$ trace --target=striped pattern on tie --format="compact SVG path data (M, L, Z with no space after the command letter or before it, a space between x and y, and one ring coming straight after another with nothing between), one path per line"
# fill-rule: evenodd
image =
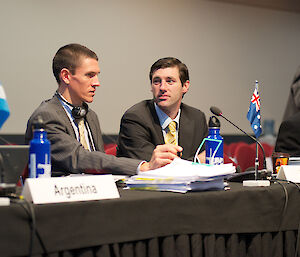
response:
M165 139L165 143L168 144L178 145L178 143L176 139L176 123L177 122L173 121L169 123L168 128L168 132L166 134Z
M84 118L82 118L78 120L78 125L80 140L80 142L85 149L88 150L89 150L88 144L87 144L84 131Z

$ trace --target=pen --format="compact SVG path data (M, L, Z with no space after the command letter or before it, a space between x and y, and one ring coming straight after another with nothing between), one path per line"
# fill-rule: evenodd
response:
M20 181L22 188L24 185L24 183L23 178L24 177L20 176Z

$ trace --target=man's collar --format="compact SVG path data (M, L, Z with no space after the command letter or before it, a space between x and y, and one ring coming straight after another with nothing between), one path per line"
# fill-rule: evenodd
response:
M159 119L160 124L162 128L162 129L166 129L166 128L172 120L167 114L160 109L158 105L154 102L155 109L158 117ZM182 109L179 109L178 113L174 120L178 125L179 123L180 116L181 110Z
M65 105L69 106L69 107L72 111L73 107L73 105L72 105L65 99L66 98L62 96L62 94L57 91L56 93L58 94L60 99L59 100L61 99L63 101L61 101L63 105Z

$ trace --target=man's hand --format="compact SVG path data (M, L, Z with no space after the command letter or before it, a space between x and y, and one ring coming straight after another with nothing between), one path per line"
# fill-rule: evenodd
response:
M146 162L141 165L140 170L141 171L146 171L159 168L164 166L172 162L175 158L179 158L177 154L182 152L183 148L179 146L169 144L166 144L162 145L157 145L152 154L150 162Z

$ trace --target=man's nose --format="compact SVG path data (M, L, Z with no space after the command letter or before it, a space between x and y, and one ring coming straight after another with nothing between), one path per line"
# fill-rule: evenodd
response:
M93 81L93 86L100 86L99 78L96 76Z
M166 90L167 83L165 82L167 81L161 81L160 88L160 90L164 91L165 90Z

